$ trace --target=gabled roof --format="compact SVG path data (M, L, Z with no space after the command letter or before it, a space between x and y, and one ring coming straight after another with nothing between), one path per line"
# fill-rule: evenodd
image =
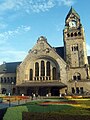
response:
M56 51L56 52L60 57L61 55L61 57L64 61L64 47L54 47Z
M8 63L4 63L1 65L0 66L0 73L16 73L16 69L18 65L20 65L21 62L12 62Z
M80 17L78 13L74 10L75 9L71 7L71 8L68 14L67 15L65 20L67 20L69 16L69 15L73 13L79 20L80 18Z

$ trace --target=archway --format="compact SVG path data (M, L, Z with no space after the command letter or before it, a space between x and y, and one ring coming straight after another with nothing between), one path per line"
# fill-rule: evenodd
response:
M59 96L59 89L61 88L56 87L52 87L51 90L51 96Z

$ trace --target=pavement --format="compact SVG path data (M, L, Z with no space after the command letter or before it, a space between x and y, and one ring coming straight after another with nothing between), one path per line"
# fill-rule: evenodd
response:
M7 107L11 107L24 104L31 101L31 99L26 99L28 100L22 100L10 101L12 102L8 101L4 101L1 103L0 104L0 109L7 108Z

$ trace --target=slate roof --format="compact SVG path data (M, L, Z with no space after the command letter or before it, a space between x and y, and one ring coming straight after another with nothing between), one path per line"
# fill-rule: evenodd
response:
M58 55L62 57L63 60L64 58L64 47L54 47Z
M58 55L62 57L62 59L64 59L65 61L64 56L64 47L54 47ZM90 64L90 56L87 56L88 60L88 64Z
M71 8L67 16L66 17L66 21L67 19L72 12L76 17L80 19L80 17L78 13L74 10L75 9L71 7Z
M88 56L88 64L90 64L90 56Z
M21 62L11 62L9 63L4 63L0 65L0 73L16 73L16 69L18 65L20 65Z
M4 63L0 65L0 74L3 73L16 73L16 69L18 65L20 65L21 62L12 62L8 63ZM64 58L64 47L54 47L56 51L57 54L61 57L62 57L63 60ZM90 65L90 56L86 56L88 57L88 62Z

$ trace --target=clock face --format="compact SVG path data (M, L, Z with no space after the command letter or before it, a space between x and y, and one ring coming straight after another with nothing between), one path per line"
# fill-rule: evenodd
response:
M76 27L76 21L70 21L69 24L70 27Z

